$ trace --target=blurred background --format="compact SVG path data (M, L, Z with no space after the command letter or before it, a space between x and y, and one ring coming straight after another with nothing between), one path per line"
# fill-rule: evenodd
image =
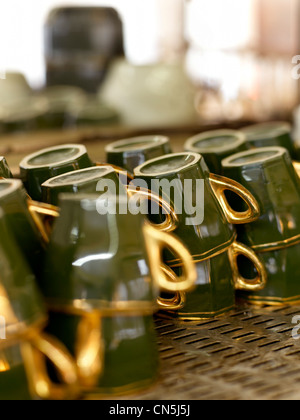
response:
M299 85L300 69L300 0L91 0L87 1L31 0L11 0L1 5L0 22L0 130L2 134L84 127L131 127L154 130L190 128L197 132L201 127L242 125L251 122L279 119L293 120L297 132L300 97Z

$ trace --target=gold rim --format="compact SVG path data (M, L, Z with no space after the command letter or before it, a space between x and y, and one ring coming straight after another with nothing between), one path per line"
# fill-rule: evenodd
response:
M48 244L51 230L46 220L43 221L43 218L51 218L51 219L59 217L60 213L60 209L58 207L51 205L34 201L29 198L27 202L28 204L28 208L33 220L39 231L45 243Z
M291 247L300 243L300 234L290 238L276 242L265 244L259 245L255 245L251 247L255 252L260 253L265 253L267 252L279 250Z
M229 312L235 309L235 305L233 305L226 308L220 309L222 310L207 312L195 312L185 313L177 312L179 313L173 315L169 314L169 318L175 318L176 320L191 321L198 321L205 320L209 318L217 317Z
M288 304L291 305L298 305L300 302L300 296L296 296L288 298L272 297L254 296L256 295L250 296L246 296L242 295L241 298L248 303L253 304L259 306L269 305L272 306L280 306Z

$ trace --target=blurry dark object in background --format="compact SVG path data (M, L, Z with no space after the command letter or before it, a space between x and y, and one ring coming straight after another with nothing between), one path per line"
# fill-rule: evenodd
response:
M124 56L123 33L123 24L116 10L112 8L96 7L66 7L54 9L51 11L45 24L45 44L46 74L46 82L48 86L63 84L77 86L89 92L94 93L102 82L106 74L110 61L114 58L120 56Z

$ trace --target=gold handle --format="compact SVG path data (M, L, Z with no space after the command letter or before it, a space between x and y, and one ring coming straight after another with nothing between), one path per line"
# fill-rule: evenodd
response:
M162 198L158 195L153 193L149 190L143 189L141 188L138 190L134 187L127 185L127 192L129 196L137 194L144 197L150 201L153 201L157 203L163 211L164 216L165 214L165 219L162 223L158 224L153 223L149 221L146 222L153 227L160 231L165 232L172 232L177 228L178 224L178 218L173 207Z
M146 224L143 229L144 232L146 248L149 260L150 271L154 280L162 290L173 292L182 292L190 290L194 287L197 279L196 267L190 254L186 247L176 238L171 234L159 231L148 224ZM182 259L183 276L179 277L174 273L171 277L169 274L168 269L163 262L162 255L162 251L167 248L171 250Z
M243 186L237 182L228 178L213 174L210 174L210 184L212 188L214 193L218 200L224 212L228 222L232 224L243 224L252 222L258 219L260 215L260 211L258 202L250 192ZM225 195L225 191L230 191L236 193L246 204L248 208L245 212L238 212L232 209L232 208L229 204Z
M185 292L176 292L174 296L171 298L164 298L160 297L156 300L160 308L172 311L177 311L181 309L185 306L186 300L186 296ZM177 277L173 270L169 267L163 265L162 269L171 279L171 281L175 283L177 281Z
M112 164L106 163L102 163L96 162L96 166L99 167L106 167L108 166L113 168L118 175L121 175L125 173L127 174L127 183L129 183L134 180L134 175L126 170L126 169L120 167Z
M22 343L22 352L24 356L25 366L29 380L29 384L31 392L40 399L51 400L59 400L74 399L79 396L79 387L76 366L71 356L61 343L54 338L42 334L37 336L29 342ZM47 370L46 357L51 361L56 369L63 384L57 384L51 381Z
M59 208L55 206L43 203L41 203L28 199L28 208L31 215L45 243L48 243L51 230L49 222L49 218L51 219L59 217L60 213L59 212Z
M82 317L78 327L75 353L76 355L76 360L80 385L86 388L91 388L96 387L103 370L104 352L104 343L102 339L102 321L100 315L95 313L85 314Z
M232 268L234 281L235 281L235 286L237 290L240 290L253 292L262 290L265 286L267 281L267 272L263 264L255 252L246 246L238 242L234 242L229 249L229 257ZM244 256L252 262L256 268L258 274L256 278L252 280L244 278L240 273L237 260L240 255Z

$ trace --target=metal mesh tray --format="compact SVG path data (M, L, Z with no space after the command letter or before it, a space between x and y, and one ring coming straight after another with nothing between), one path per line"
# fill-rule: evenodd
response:
M300 315L300 306L268 307L254 308L240 302L233 312L219 318L196 322L171 320L156 316L156 327L160 351L161 365L160 379L153 387L145 392L117 399L144 400L300 400L300 340L295 340L292 335L292 330L297 325L292 322L294 316Z

